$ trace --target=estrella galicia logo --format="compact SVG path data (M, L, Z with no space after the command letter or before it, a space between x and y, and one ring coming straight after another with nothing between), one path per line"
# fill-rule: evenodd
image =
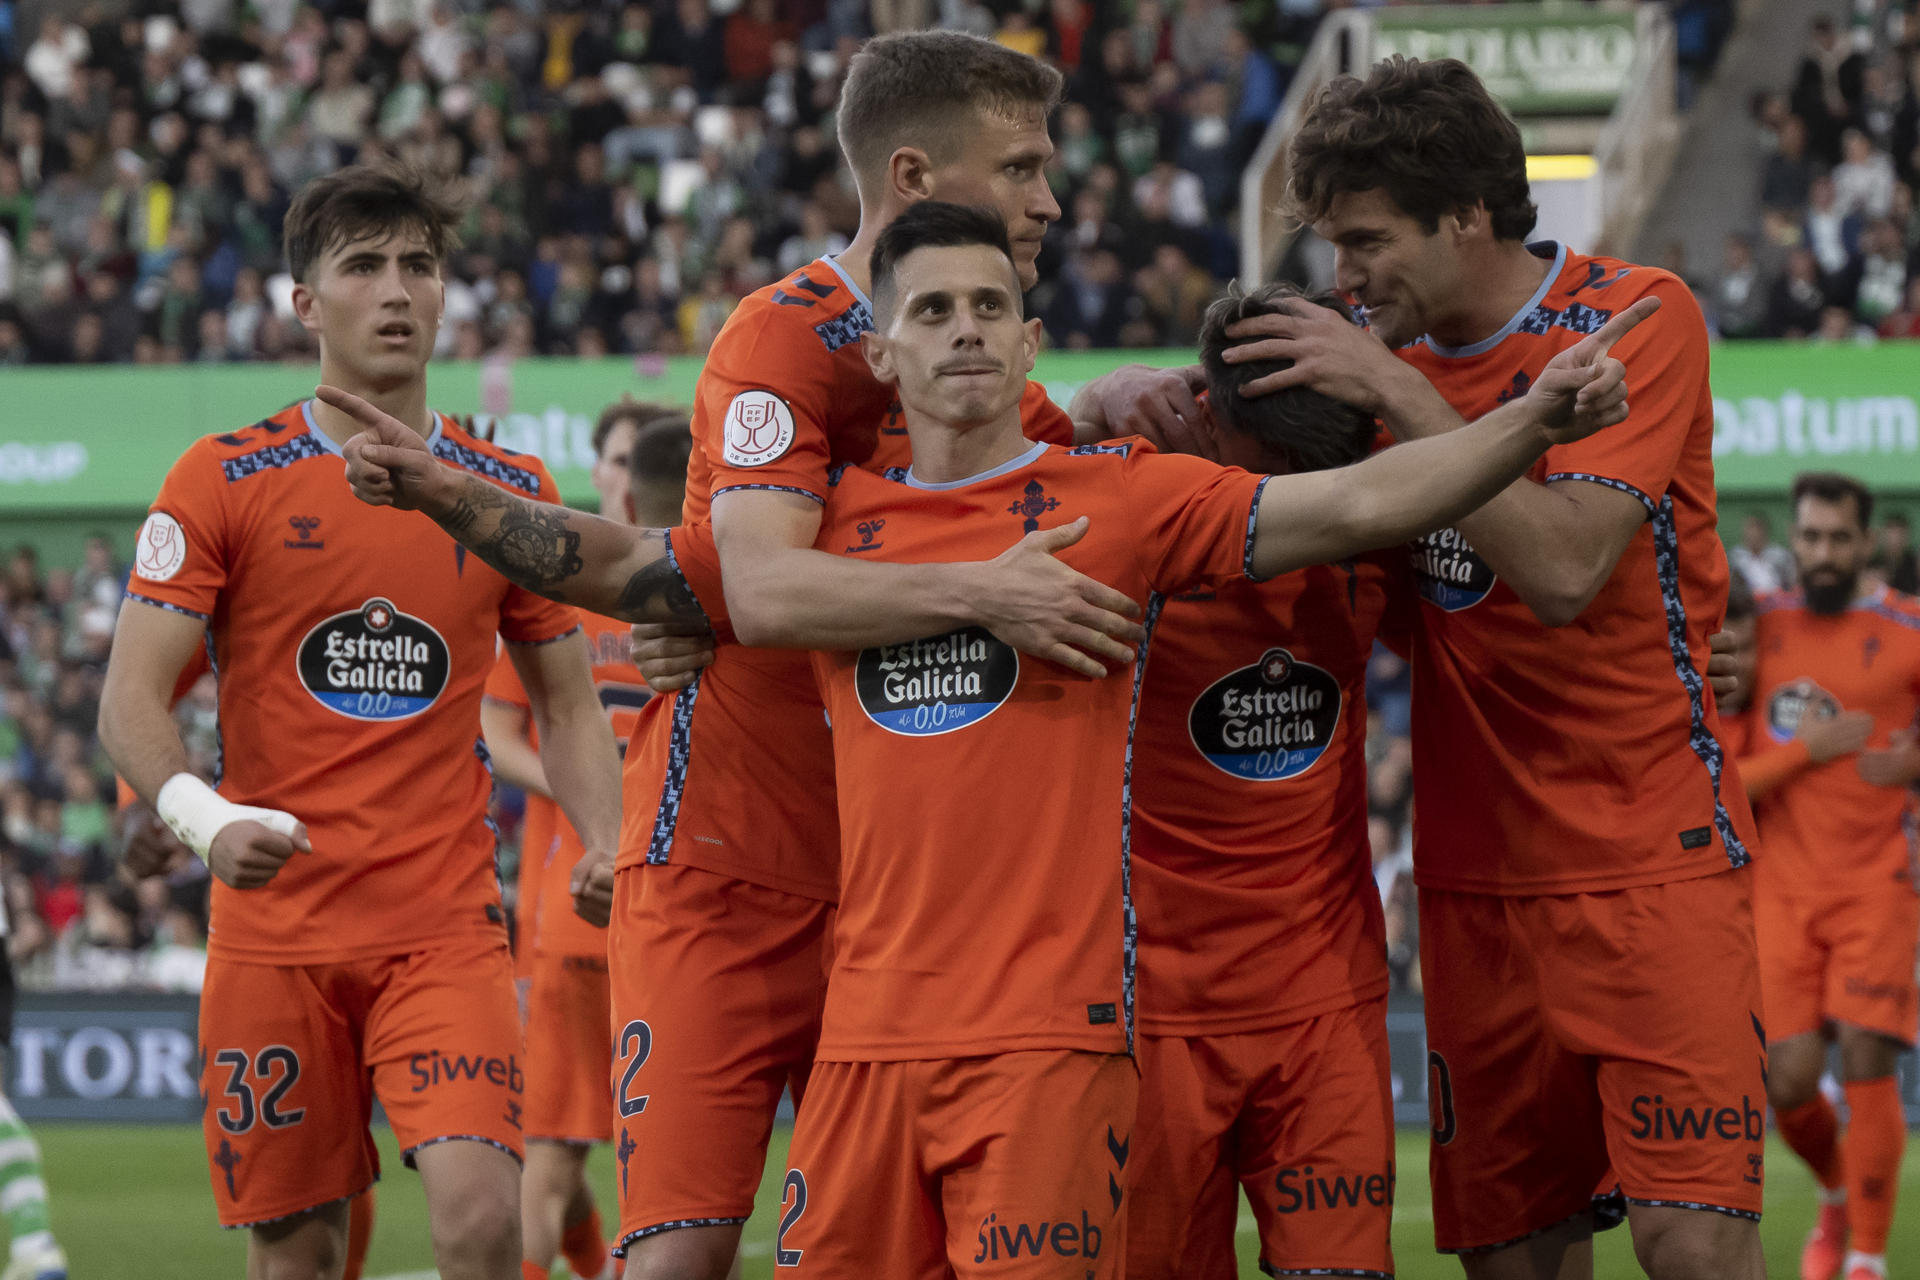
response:
M1776 742L1785 743L1793 740L1803 716L1811 716L1817 719L1830 719L1838 715L1841 709L1838 699L1809 679L1802 679L1777 688L1769 697L1766 710L1766 723L1769 736Z
M1310 770L1326 752L1340 719L1342 698L1338 681L1327 670L1298 660L1285 648L1269 649L1257 663L1234 671L1211 684L1195 701L1189 713L1189 733L1196 748L1212 765L1233 776L1253 781L1274 781L1296 777Z
M1445 528L1422 536L1410 544L1410 561L1417 589L1425 600L1449 612L1462 610L1480 602L1492 589L1496 576L1457 529Z
M296 656L300 681L318 702L339 714L357 720L398 720L418 715L432 705L446 686L450 671L450 653L444 638L428 623L399 611L389 599L372 598L356 610L335 614L316 625L302 640Z
M894 733L911 736L931 736L950 732L982 721L1010 697L1019 677L1018 653L982 628L972 627L941 636L864 649L856 660L855 693L864 711L877 725Z

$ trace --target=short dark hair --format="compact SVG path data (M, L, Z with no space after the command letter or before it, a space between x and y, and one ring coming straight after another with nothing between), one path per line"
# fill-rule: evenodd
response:
M891 222L878 237L870 261L873 306L876 323L891 311L894 276L900 261L916 249L984 245L998 250L1008 261L1009 269L1017 274L1004 220L998 213L981 207L931 200L917 202ZM1016 310L1021 306L1021 296L1016 286L1013 299Z
M1345 75L1331 82L1309 109L1290 146L1288 201L1295 215L1309 224L1326 217L1337 196L1381 188L1406 213L1431 233L1444 215L1484 204L1497 240L1523 240L1535 227L1537 211L1529 196L1525 150L1517 127L1466 63L1453 59L1418 61L1395 55L1376 64L1364 80Z
M690 420L684 413L671 413L651 419L639 426L629 458L629 480L633 485L670 483L684 485L692 448Z
M307 184L295 197L284 221L284 247L292 279L304 283L316 259L343 245L407 230L422 233L436 262L443 263L459 242L456 228L463 212L460 202L418 170L393 160L347 166Z
M958 32L929 30L895 33L871 38L851 60L837 112L837 134L854 174L863 187L879 178L889 157L901 146L921 146L937 164L958 153L973 108L1008 114L1031 108L1049 114L1063 99L1063 77L1054 67L985 38Z
M1252 437L1291 472L1308 472L1346 466L1367 457L1377 432L1374 418L1366 412L1307 387L1295 387L1256 397L1243 396L1240 389L1249 381L1291 367L1290 359L1227 364L1223 352L1241 340L1227 336L1229 326L1249 317L1286 311L1283 302L1294 298L1332 309L1351 321L1350 311L1331 295L1306 296L1294 286L1282 283L1263 286L1248 293L1234 292L1213 302L1204 315L1200 332L1201 356L1213 419L1223 429Z
M1736 568L1730 568L1728 594L1724 616L1725 623L1735 623L1756 617L1758 610L1755 594L1743 574Z
M1792 501L1796 514L1802 501L1808 498L1831 504L1837 504L1850 501L1855 505L1859 524L1863 530L1870 527L1873 507L1873 494L1862 482L1850 476L1835 472L1804 472L1795 477L1792 489Z
M622 422L630 422L638 429L656 419L677 416L685 417L685 412L668 405L638 400L628 394L623 394L619 400L607 406L599 416L591 433L591 444L596 458L602 453L606 441L615 426Z

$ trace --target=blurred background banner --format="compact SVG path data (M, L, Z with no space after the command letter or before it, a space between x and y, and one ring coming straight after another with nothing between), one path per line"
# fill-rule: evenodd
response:
M1604 12L1584 7L1542 9L1529 5L1385 8L1374 13L1373 57L1400 55L1421 60L1456 57L1470 66L1513 115L1607 115L1628 85L1635 54L1635 20L1633 12Z
M119 515L145 510L164 472L192 440L210 430L239 428L310 393L316 373L300 366L75 369L31 366L8 370L0 400L0 527L24 519ZM1801 469L1837 469L1854 473L1885 491L1920 491L1920 367L1908 347L1755 342L1719 345L1713 357L1718 483L1724 493L1782 492ZM431 403L444 412L475 416L503 445L544 459L569 503L591 503L592 425L601 408L626 394L661 403L690 404L701 361L691 357L632 359L613 357L597 360L530 358L509 363L445 362L430 366ZM1053 352L1042 356L1034 374L1063 405L1086 382L1127 362L1172 365L1192 357L1179 350Z

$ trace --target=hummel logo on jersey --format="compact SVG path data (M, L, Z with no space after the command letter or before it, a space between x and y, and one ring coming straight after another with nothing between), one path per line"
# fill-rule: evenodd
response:
M1499 393L1496 397L1496 404L1507 404L1526 395L1530 388L1530 377L1522 371L1515 374L1509 387Z
M1607 275L1605 266L1598 262L1587 263L1588 278L1568 291L1570 295L1588 288L1601 289L1619 281L1629 274L1631 268L1621 267L1610 276Z
M308 516L293 516L288 518L288 523L296 536L283 540L283 546L290 549L324 549L324 540L315 538L314 533L322 523L318 517Z
M1029 533L1038 531L1038 517L1061 506L1059 500L1047 495L1038 480L1028 482L1023 492L1024 496L1010 505L1008 509L1010 513L1024 517L1023 531Z
M884 544L877 538L887 523L883 517L861 522L856 526L860 541L858 545L848 545L844 551L848 554L857 554L879 550Z

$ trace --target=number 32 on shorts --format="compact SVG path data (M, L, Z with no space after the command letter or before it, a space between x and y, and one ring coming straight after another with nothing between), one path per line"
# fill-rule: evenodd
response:
M225 1049L214 1053L212 1062L229 1070L223 1101L215 1117L224 1131L237 1136L250 1132L258 1122L264 1122L269 1129L280 1129L296 1125L304 1119L305 1107L282 1109L288 1095L298 1081L301 1069L298 1055L288 1046L271 1044L250 1057L243 1049ZM264 1089L256 1099L256 1083Z

